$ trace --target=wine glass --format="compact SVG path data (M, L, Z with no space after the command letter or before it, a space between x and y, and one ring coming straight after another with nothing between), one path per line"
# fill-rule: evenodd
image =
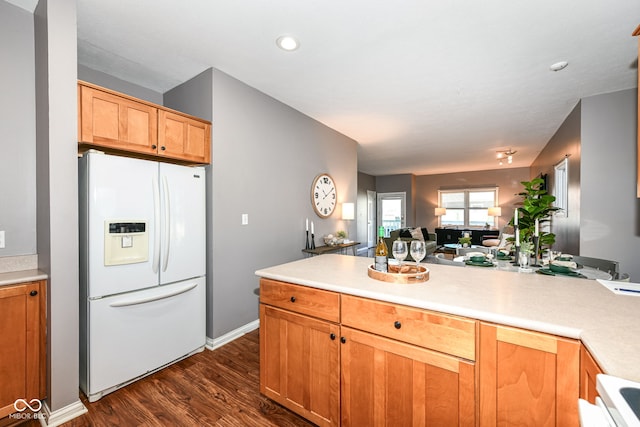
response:
M416 263L416 267L422 259L426 256L426 246L424 241L418 240L412 240L410 246L410 254Z
M397 261L398 259L399 267L402 267L402 261L407 257L408 253L407 244L405 241L399 239L394 241L392 245L392 254Z

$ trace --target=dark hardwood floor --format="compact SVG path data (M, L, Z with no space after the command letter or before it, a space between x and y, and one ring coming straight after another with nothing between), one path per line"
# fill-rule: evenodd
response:
M63 427L108 426L255 426L309 426L313 425L286 409L274 403L259 393L259 331L255 330L213 351L205 350L126 387L105 396L96 402L90 404L82 394L82 401L88 410L87 414L65 423Z

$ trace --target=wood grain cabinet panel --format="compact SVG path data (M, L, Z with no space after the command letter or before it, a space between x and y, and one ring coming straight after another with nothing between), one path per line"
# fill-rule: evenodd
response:
M342 326L341 330L343 341L341 353L342 391L342 426L365 426L475 426L475 372L473 363L458 358Z
M260 303L260 389L261 393L320 426L334 426L340 423L340 374L339 370L340 350L338 337L340 329L339 325L266 305Z
M480 323L480 345L478 363L479 374L480 426L562 426L579 426L577 402L579 393L579 360L580 342L550 335L490 324Z
M209 164L211 156L211 126L210 122L189 115L84 82L78 82L78 96L79 110L78 131L79 145L82 149L95 148L111 152L158 160L167 159L177 163L192 164Z
M427 348L475 361L476 331L476 321L474 320L385 302L346 295L342 295L341 299L342 309L342 324Z
M589 401L590 403L595 404L595 398L598 394L596 388L596 375L604 373L603 372L585 347L581 345L580 354L580 398Z
M45 292L46 288L43 280L16 285L0 287L0 312L2 316L0 323L0 336L1 340L0 351L0 418L4 417L15 412L14 403L17 399L25 399L28 403L33 399L43 399L46 393L45 356Z
M140 102L91 87L79 84L80 99L79 142L99 147L112 148L146 154L157 154L157 108Z
M260 281L260 302L302 314L304 314L337 323L340 323L340 294L333 292L292 284L285 283L263 278Z
M184 160L188 160L198 163L210 163L210 136L211 130L209 124L177 113L163 110L158 110L158 155Z

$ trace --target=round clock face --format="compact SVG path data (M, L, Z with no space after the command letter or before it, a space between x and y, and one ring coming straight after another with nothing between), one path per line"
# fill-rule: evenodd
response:
M321 174L314 179L311 191L311 199L314 210L320 217L325 218L332 214L336 206L337 197L335 184L332 178L327 174Z

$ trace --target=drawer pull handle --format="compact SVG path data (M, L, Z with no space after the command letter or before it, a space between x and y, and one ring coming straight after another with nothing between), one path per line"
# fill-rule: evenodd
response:
M333 333L330 334L330 339L333 340L337 339L336 338L336 335Z
M344 336L340 338L340 342L343 344L346 343L346 339Z
M39 293L38 292L37 290L33 290L31 291L30 292L30 296L35 296Z
M150 146L152 147L151 148L154 150L158 149L156 148L158 147L154 144Z
M402 325L400 321L395 321L394 323L394 327L397 329L399 329L403 326Z
M290 300L293 304L296 300L295 296L291 296Z

